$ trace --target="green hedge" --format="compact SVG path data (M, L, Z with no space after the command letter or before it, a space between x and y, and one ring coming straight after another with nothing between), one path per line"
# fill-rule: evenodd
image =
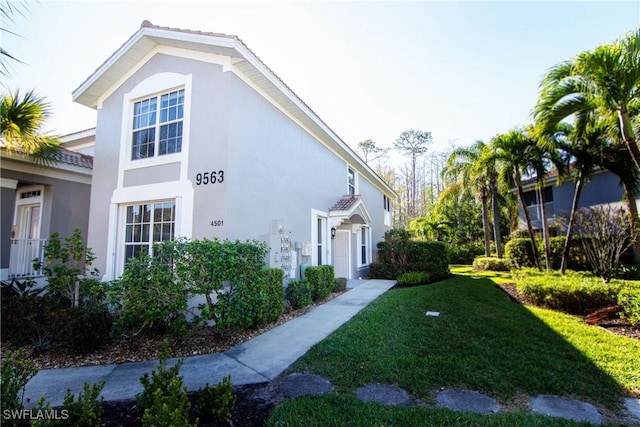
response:
M431 283L449 277L450 273L449 269L448 246L445 242L429 241L417 241L411 240L408 231L395 229L385 233L385 240L377 244L378 250L378 261L370 265L370 275L375 278L390 279L397 279L402 273L422 271L429 273Z
M622 288L618 295L618 303L622 308L623 314L632 325L640 326L640 282L630 282L633 283Z
M478 270L487 271L511 271L511 264L509 260L505 258L489 257L478 257L474 259L473 264L474 269Z
M313 287L308 281L299 281L295 280L289 282L285 290L285 299L288 301L292 308L297 309L312 304L313 300Z
M332 293L334 286L334 267L330 265L322 265L309 267L305 270L305 278L311 285L313 289L313 293L312 295L313 301L318 301L324 299Z
M450 245L448 249L449 264L471 265L476 257L484 255L484 247L482 243L472 242L462 244Z
M429 272L423 271L418 271L414 272L407 272L400 275L397 279L397 285L406 287L422 285L426 284L431 283L430 276Z
M533 304L550 308L577 315L585 315L596 309L617 304L619 292L626 286L626 282L614 279L607 285L603 284L602 279L589 273L568 271L563 275L558 272L543 273L533 269L525 269L514 274L518 291L527 297Z
M529 238L514 238L505 243L505 257L510 261L512 265L518 268L523 268L534 267L535 263ZM580 236L572 238L569 254L568 269L581 271L588 269L584 252L579 242ZM560 269L565 240L564 235L550 238L551 265L553 269ZM536 238L536 246L541 257L542 266L546 265L545 256L544 243L542 239Z

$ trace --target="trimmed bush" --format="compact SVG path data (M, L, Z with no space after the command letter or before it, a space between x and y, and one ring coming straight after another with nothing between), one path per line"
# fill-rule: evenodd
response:
M313 301L319 301L329 296L333 290L334 282L334 270L333 266L327 265L320 265L307 268L305 274L305 278L311 285L313 289L312 297Z
M430 274L425 271L417 271L415 272L407 272L400 275L397 279L397 284L400 286L415 286L422 285L430 283Z
M617 302L622 308L623 315L633 326L640 326L640 281L631 285L630 283L619 291Z
M203 388L199 389L196 393L196 400L195 411L199 420L204 421L222 422L229 423L232 419L232 412L237 400L236 396L232 390L231 376L225 376L222 381L212 387L208 384Z
M295 280L289 282L285 291L285 298L290 304L292 308L297 309L310 305L313 301L313 287L308 281L299 281Z
M411 241L409 233L403 230L391 230L385 233L385 240L377 244L378 249L379 261L370 265L370 273L374 278L395 279L404 272L423 271L430 273L430 280L434 282L449 277L448 245L442 242L428 241Z
M342 292L346 291L347 285L347 279L345 278L335 278L334 283L333 292Z
M468 243L454 245L450 245L448 249L449 264L471 265L476 257L480 256L484 254L484 248L482 244L483 243L472 242Z
M605 286L601 279L588 273L568 271L564 276L557 272L547 273L542 273L532 269L527 269L514 275L518 291L531 300L533 304L550 308L578 315L586 315L591 311L599 308L616 304L620 290L624 287L625 282L615 280Z
M517 268L535 267L535 263L533 253L531 246L530 239L526 238L514 238L505 243L504 253L509 262Z
M505 243L505 257L509 260L511 264L517 268L524 268L535 267L535 263L529 238L514 238ZM580 243L580 236L573 236L571 242L567 268L573 270L584 270L588 269L584 252ZM560 269L565 240L564 235L550 238L551 265L553 269ZM541 262L543 266L546 264L543 238L542 239L536 239L536 246L541 257Z
M278 319L283 312L284 304L283 275L283 271L278 268L264 269L265 281L265 293L266 297L264 305L264 311L260 323L270 323Z
M511 271L511 265L509 260L505 258L489 257L476 257L473 262L473 267L475 270L490 271Z

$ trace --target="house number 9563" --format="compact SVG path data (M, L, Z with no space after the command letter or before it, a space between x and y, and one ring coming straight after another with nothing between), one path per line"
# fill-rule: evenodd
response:
M203 185L221 183L224 181L224 173L223 169L218 171L214 171L201 173L196 173L196 185Z

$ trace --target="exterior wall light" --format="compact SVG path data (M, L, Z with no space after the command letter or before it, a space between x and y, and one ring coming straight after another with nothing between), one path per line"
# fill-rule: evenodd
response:
M330 231L331 233L331 239L333 240L335 238L336 232L336 228L334 227L332 227Z

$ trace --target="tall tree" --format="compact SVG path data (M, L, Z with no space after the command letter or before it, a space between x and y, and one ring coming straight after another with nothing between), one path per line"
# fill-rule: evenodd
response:
M484 160L485 152L488 148L486 144L482 141L477 141L469 147L462 147L454 150L449 157L445 168L443 171L443 175L451 180L455 181L462 185L467 185L473 188L477 196L481 203L484 235L485 256L490 256L491 253L490 248L490 231L488 205L488 200L491 194L490 181L489 177L490 173L483 161Z
M37 161L46 163L57 160L60 152L60 143L58 139L45 133L43 129L50 114L50 107L44 98L38 97L32 90L21 96L17 90L14 94L8 93L3 95L0 107L0 124L2 139L2 147L8 151L26 155Z
M411 162L411 178L410 185L408 189L409 211L409 219L413 219L416 215L417 211L416 207L417 203L417 180L416 171L418 158L427 152L428 146L432 141L432 137L430 132L424 132L411 129L401 133L394 143L394 147L403 154L409 157Z
M370 139L366 139L358 143L358 150L362 153L365 163L372 162L384 156L388 153L389 149L387 148L378 147L374 141Z
M536 243L532 225L525 199L522 181L522 175L527 165L524 155L530 145L535 145L521 127L512 130L505 134L497 134L491 141L491 145L495 151L498 161L502 164L500 169L505 176L505 179L510 179L517 190L518 198L524 215L533 255L537 268L541 270L540 258Z
M576 127L579 131L585 127L593 114L614 114L618 117L620 136L636 167L640 169L640 151L636 132L633 127L632 118L629 112L629 104L640 99L640 27L613 43L600 46L593 50L580 53L570 60L556 65L549 70L542 80L539 98L534 108L534 117L546 133L551 133L553 128L562 120L574 115Z

